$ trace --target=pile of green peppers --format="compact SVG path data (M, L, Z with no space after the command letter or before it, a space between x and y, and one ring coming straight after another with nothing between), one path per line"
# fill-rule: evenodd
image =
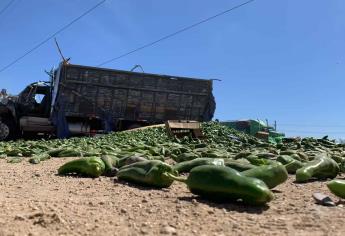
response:
M169 137L163 127L150 128L128 132L114 133L95 138L85 137L60 140L56 139L28 141L22 140L7 142L0 142L0 158L4 158L10 163L17 163L27 160L33 164L43 164L51 158L62 158L77 157L78 159L69 161L59 168L58 173L62 175L69 174L75 174L92 177L105 176L117 176L119 180L136 184L160 188L170 186L174 178L182 178L178 175L182 173L191 175L191 183L195 183L195 176L200 176L197 168L211 168L214 173L230 171L229 176L242 176L240 178L260 180L259 188L263 182L268 189L274 188L286 181L288 174L296 176L296 182L304 183L312 180L337 178L338 174L345 171L345 146L325 137L320 139L310 138L284 140L278 144L272 144L224 126L217 122L207 122L202 124L205 139L197 140L190 137L176 138ZM249 202L231 192L233 199L240 199L244 202ZM191 190L195 192L201 192L191 185ZM217 195L215 192L210 195ZM208 184L203 182L203 186ZM204 196L209 194L200 194ZM331 186L340 184L336 183Z

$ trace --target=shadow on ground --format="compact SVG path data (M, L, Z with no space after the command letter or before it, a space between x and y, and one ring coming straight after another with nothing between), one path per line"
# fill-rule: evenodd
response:
M260 214L264 212L269 209L269 205L251 205L243 204L245 203L239 201L231 202L215 202L205 199L202 198L198 196L191 196L187 197L179 197L178 199L182 201L187 201L192 203L196 201L199 203L205 204L215 208L227 210L225 211L236 211L242 213L242 212L254 214Z

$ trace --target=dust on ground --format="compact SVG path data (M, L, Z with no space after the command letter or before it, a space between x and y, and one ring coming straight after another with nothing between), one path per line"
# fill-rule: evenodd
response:
M199 198L191 194L183 183L174 183L170 188L161 190L140 187L120 182L115 178L103 177L95 179L57 176L57 169L70 158L47 160L37 165L32 165L26 161L16 164L12 164L0 159L0 235L173 235L323 235L343 235L345 228L345 207L341 205L334 207L326 207L315 204L311 194L315 192L322 192L330 195L334 199L338 199L328 191L325 182L317 181L305 184L297 184L293 182L295 176L290 176L289 180L275 189L275 199L264 207L250 207L238 204L217 204Z

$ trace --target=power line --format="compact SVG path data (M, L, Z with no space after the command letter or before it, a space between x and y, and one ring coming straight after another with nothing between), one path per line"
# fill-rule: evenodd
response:
M16 59L7 65L0 69L0 73L4 71L22 59L37 49L60 33L68 28L73 24L91 12L104 3L107 0L102 0L102 1L98 3L82 14L73 20L69 23L64 26L54 33L38 44L26 52L21 56Z
M154 45L162 41L177 35L181 33L211 20L234 10L250 3L254 2L256 0L250 0L248 1L221 12L217 14L212 16L193 24L183 28L173 33L167 35L159 39L132 50L128 52L103 62L97 65L99 67L124 57L128 55L132 54L138 51Z
M10 1L1 11L0 9L0 15L4 13L15 1L16 0L14 0Z

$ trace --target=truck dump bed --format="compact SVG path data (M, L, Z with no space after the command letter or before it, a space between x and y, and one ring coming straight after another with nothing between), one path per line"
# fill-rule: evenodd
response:
M76 116L80 117L101 116L107 115L115 119L126 120L144 120L153 123L162 122L166 120L187 120L208 121L212 119L215 108L215 103L212 91L212 80L206 80L164 75L150 74L99 68L67 64L69 65L61 65L58 85L59 85L57 100L59 104L63 104L62 109L66 116Z

